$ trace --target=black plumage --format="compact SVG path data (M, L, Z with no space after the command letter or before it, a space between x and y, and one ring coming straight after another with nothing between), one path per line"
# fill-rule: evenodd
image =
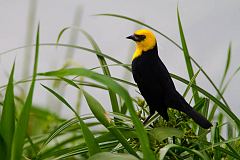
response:
M177 91L167 69L159 57L158 54L157 44L155 44L154 48L147 51L142 51L141 55L133 59L132 64L132 71L134 79L137 84L142 95L146 101L149 106L150 110L150 116L146 119L148 119L157 111L164 119L168 121L169 119L167 111L169 107L176 109L185 113L190 117L198 124L203 128L207 129L211 127L212 125L208 120L199 113L193 109Z

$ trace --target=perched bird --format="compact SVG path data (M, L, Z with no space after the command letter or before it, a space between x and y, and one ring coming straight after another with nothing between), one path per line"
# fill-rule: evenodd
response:
M166 67L161 60L158 55L158 51L156 38L152 32L146 29L137 30L133 35L132 35L125 38L130 39L136 42L136 49L133 55L132 60L132 71L133 77L138 86L139 90L146 101L148 105L150 110L150 114L144 122L148 121L151 116L157 111L164 119L168 121L169 117L167 111L169 107L173 108L185 113L190 117L198 124L203 128L207 129L211 127L212 125L208 120L199 113L193 109L177 91L168 71Z

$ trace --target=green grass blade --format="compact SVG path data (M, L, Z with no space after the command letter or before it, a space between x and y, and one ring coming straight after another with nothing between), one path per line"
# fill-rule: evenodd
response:
M231 60L231 43L230 43L228 48L227 59L225 68L224 72L220 85L219 89L221 90L224 82L229 69L230 64Z
M218 146L219 147L215 147L215 149L222 153L225 153L227 156L226 160L227 159L228 160L229 159L230 160L229 157L230 156L234 158L233 160L238 159L240 159L240 158L239 154L237 154L226 149Z
M41 160L43 157L47 158L52 155L54 155L57 151L59 154L57 155L60 156L67 153L68 152L70 152L71 150L69 151L69 148L62 149L62 146L67 143L69 142L66 141L70 141L71 144L71 140L78 140L83 137L81 136L83 135L78 135L80 136L75 136L71 137L68 139L61 142L59 142L57 146L54 146L49 148L39 155L38 156ZM103 141L106 145L106 143L110 143L114 141L116 143L118 143L118 142L114 136L109 132L105 133L103 133L103 134L95 138L102 148ZM130 130L129 132L123 132L126 137L129 138L135 138L138 136L133 135ZM86 147L85 143L81 143L81 144L74 147L73 148L77 149L86 148ZM74 120L75 123L77 123L76 118ZM116 146L118 144L114 145ZM59 151L61 152L60 154ZM63 150L61 151L59 150ZM111 151L111 148L110 149Z
M99 121L114 135L125 148L128 152L138 157L138 155L136 153L127 141L123 134L118 130L113 122L110 118L108 114L104 109L102 105L93 97L85 91L83 91L83 93L90 108L92 112Z
M91 35L82 29L74 27L67 27L63 29L60 33L57 40L57 45L59 41L59 40L64 32L69 29L75 29L82 32L86 37L91 44L94 50L99 53L102 53L99 46L98 46L96 42ZM104 56L96 54L99 61L101 67L104 74L110 77L111 77L110 71L108 67L107 63L104 57ZM118 113L120 112L117 100L117 98L116 94L115 94L111 91L109 91L110 100L112 105L112 109L114 112L118 112Z
M109 89L110 102L111 100L112 108L113 112L115 112L119 113L120 111L118 104L117 97L115 93L110 90ZM108 67L107 63L104 57L102 56L97 55L97 57L101 66L103 73L108 76L111 77L110 71ZM91 35L86 32L87 31L81 30L80 30L87 38L91 44L95 51L102 53L102 52L96 42Z
M150 146L147 134L144 128L135 111L133 106L131 97L130 97L128 92L122 87L117 83L114 81L109 77L96 73L86 69L80 68L74 68L70 69L66 69L55 71L43 73L38 74L40 75L47 76L62 76L60 77L74 75L80 76L84 76L90 78L103 84L123 98L123 99L128 107L130 113L138 135L142 148L142 149L144 156L145 159L154 160L155 158L150 148Z
M240 70L240 67L238 67L235 71L230 77L226 84L224 86L221 92L222 96L223 95L228 86L232 80L237 74ZM214 105L209 116L209 118L210 122L213 118L215 114L216 108L217 110L217 106L215 103ZM223 115L221 114L218 115L218 120L220 124L221 124L221 123L223 119ZM220 97L218 94L217 99L221 99L218 97Z
M204 117L208 117L208 113L210 100L207 98L203 98L204 102L203 104L203 108L200 110L202 110L202 114ZM198 132L199 137L201 134L205 132L205 130L204 129L200 127L198 131ZM207 140L207 135L202 139ZM202 100L201 98L201 100L200 103Z
M41 148L40 153L44 147L45 148L46 145L59 135L62 131L76 123L77 123L76 120L77 119L71 119L69 120L68 120L62 123L62 124L57 127L52 131L48 134L47 138L46 138L41 146Z
M175 136L180 138L184 136L184 132L180 130L175 128L165 127L157 127L159 128L154 128L151 130L149 132L150 135L159 142L160 142L169 137L171 137Z
M3 138L2 137L0 133L0 156L2 159L6 159L7 157L6 153L7 153L6 147L7 149L6 144L7 143L5 143Z
M234 133L237 133L233 130L235 130L235 127L231 125L233 124L227 124L227 138L230 139L234 137Z
M211 145L206 146L205 148L200 150L201 152L207 150L211 149L215 147L220 146L224 144L227 144L232 142L236 142L240 140L240 136L235 138L234 138L224 141L220 141L222 142L215 143Z
M110 65L98 66L91 68L88 69L93 71L100 68L105 67L109 67L122 66L126 66L130 67L132 65L130 64L108 64ZM124 79L124 78L123 77L123 79Z
M78 119L80 123L80 129L82 130L85 141L88 147L89 155L91 156L99 152L101 152L101 150L92 133L88 127L80 117L70 104L60 95L51 89L43 85L41 85L51 93L63 103L73 112Z
M191 80L194 76L194 72L191 61L189 53L186 42L182 26L179 13L178 8L177 9L177 13L178 21L179 29L182 45L184 55L187 69L188 71L189 79ZM192 89L193 95L195 102L196 103L197 103L199 99L199 95L197 91L193 87ZM196 85L196 81L194 78L193 83L194 84Z
M56 47L57 46L62 36L65 31L71 28L72 27L66 27L62 29L58 35L56 43Z
M36 156L38 151L38 147L33 143L33 141L29 135L26 135L28 141L30 145L31 149L33 153L32 152L33 156L34 158ZM25 148L24 147L24 149L25 149Z
M8 160L9 158L10 160L11 152L12 142L15 129L15 111L14 92L13 78L14 74L15 64L14 62L12 69L9 79L6 92L5 95L5 99L4 99L2 112L0 124L0 134L3 139L3 143L5 143L6 151L6 157L2 155L0 155L0 157L1 157Z
M160 149L160 158L158 159L163 160L164 160L169 150L170 152L170 149L175 148L183 150L188 151L188 152L198 156L199 158L204 159L209 159L200 152L194 149L192 149L185 147L174 144L169 144L164 147Z
M23 107L20 115L18 121L15 132L13 138L12 151L11 156L11 160L14 160L21 159L22 155L24 142L28 126L29 115L32 104L33 95L35 83L37 72L38 61L39 47L39 32L40 26L38 25L36 40L35 56L33 72L33 76L32 81L27 98Z
M42 142L41 148L38 154L38 155L43 153L42 152L45 148L47 144L53 140L55 138L61 135L62 132L67 129L73 126L74 125L78 124L78 119L74 118L71 119L66 121L65 121L60 125L50 132ZM92 115L88 115L86 116L82 116L81 119L83 120L92 119L95 117Z
M99 62L103 71L104 75L111 76L110 71L108 67L107 63L104 57L105 56L97 55ZM102 53L102 51L101 51L99 46L98 46L96 42L90 34L85 31L81 29L80 30L86 37L91 44L93 48L96 52Z
M226 146L230 149L232 153L240 159L240 155L237 150L238 149L233 148L230 144L226 143ZM221 135L220 138L222 141L226 141Z
M190 82L187 87L184 93L183 92L183 97L187 97L186 96L192 85L193 83L194 85L195 79L196 79L198 75L201 70L200 68L195 74L190 81Z
M129 67L125 65L120 61L110 56L107 55L109 54L106 54L99 52L96 51L88 48L75 45L69 44L64 44L58 43L60 44L52 43L43 43L38 45L43 46L55 46L57 45L62 47L78 49L86 51L89 53L95 54L101 56L105 57L105 58L110 60L118 64L122 64L120 65L129 71L131 71L130 67ZM7 54L11 52L16 51L20 49L28 48L29 47L36 46L36 44L31 44L33 45L27 45L14 48L0 53L0 56Z
M201 98L201 100L200 100L193 106L195 110L200 111L201 111L204 106L206 99L207 98Z
M139 159L135 157L128 154L126 154L120 153L116 154L109 152L103 152L98 154L97 154L89 158L88 160L127 160L125 159L130 160L137 160Z
M87 151L87 147L84 147L84 143L83 145L71 147L64 149L58 150L44 155L40 158L38 159L41 160L59 160L68 159L66 158L71 157L75 155L82 154L87 154L88 150ZM114 141L112 142L110 142L106 144L101 144L101 149L107 150L111 151L112 148L116 146L118 142Z
M207 117L208 115L209 108L210 100L207 98L205 98L204 108L202 109L202 113L204 117Z
M218 124L224 124L224 120L225 118L223 114L221 113L219 113L217 117L217 120ZM223 129L221 125L219 128L219 132L222 132L222 128ZM229 124L227 124L227 129L229 126Z
M211 131L212 136L211 134L211 140L212 144L214 144L220 142L220 134L219 130L218 123L215 123L212 130ZM221 159L221 152L220 151L215 149L214 152L214 159Z
M61 79L70 85L78 89L80 89L80 88L76 83L75 84L73 80L70 80L66 78L62 77L61 78Z
M68 139L67 139L63 141L59 142L57 146L49 147L40 155L38 155L39 159L42 159L43 157L47 158L52 155L55 155L56 158L56 152L60 154L57 155L62 157L65 154L72 151L71 149L69 152L69 148L62 149L64 148L62 147L68 143L71 144L72 142L77 140L81 140L82 136L83 135L79 135L77 136L73 136ZM95 138L100 145L101 148L103 144L111 144L113 141L115 144L115 146L111 146L114 148L117 145L119 144L118 140L116 139L114 135L113 135L109 132L105 133L104 131L104 133L100 133L102 135ZM137 134L136 136L135 132L127 131L122 133L127 137L125 138L137 138ZM73 148L80 150L78 149L86 148L86 147L85 143L82 143L74 147ZM109 151L113 150L111 149L113 148L109 148ZM97 134L99 135L99 133L96 133Z
M240 66L239 66L230 77L229 79L224 86L222 90L222 94L223 94L232 80L237 74L240 70Z
M224 94L225 90L228 85L228 81L226 84L224 87L225 88L222 88L225 80L226 78L226 76L228 72L231 60L231 43L230 43L228 48L227 59L225 68L223 76L219 87L220 93L222 95ZM214 104L211 111L209 118L209 119L213 119L213 117L216 111L217 107L217 106L218 105ZM218 93L217 98L218 99L219 99L220 101L221 97Z
M109 55L101 52L96 52L98 51L87 48L75 45L67 44L58 44L58 46L66 47L70 47L72 48L84 50L90 53L97 54L95 55L100 56L105 57L105 58L110 60L118 64L121 64L121 66L130 71L132 70L127 66L123 64L123 63L116 59L110 56L107 56ZM44 44L41 45L45 46L51 46L56 44L53 43L48 43Z
M79 85L89 86L90 87L97 88L105 90L107 90L107 88L101 85L99 85L95 83L84 81L74 80L76 86L76 82ZM62 79L58 78L39 78L35 80L38 81L60 81L64 79L60 78ZM28 83L32 81L28 79L26 80L21 80L14 83L14 85L22 84L24 83ZM0 86L0 90L1 88L2 90L6 88L8 86L6 85L2 85L4 86ZM127 82L126 82L127 84L135 86L133 83ZM70 79L69 81L71 81Z

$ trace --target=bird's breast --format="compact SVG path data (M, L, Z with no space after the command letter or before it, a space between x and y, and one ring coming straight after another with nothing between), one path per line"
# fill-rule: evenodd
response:
M154 76L152 72L153 72L152 67L153 67L153 63L154 63L152 60L148 59L142 55L133 60L132 65L132 71L133 77L136 83L149 83L150 81Z

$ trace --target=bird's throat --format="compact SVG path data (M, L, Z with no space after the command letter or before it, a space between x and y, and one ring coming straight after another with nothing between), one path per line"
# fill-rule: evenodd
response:
M155 49L153 48L157 45L155 41L153 44L149 45L144 45L140 43L136 45L136 49L132 57L132 61L138 57L139 57L145 52L147 52L153 49Z
M142 55L142 49L141 49L138 47L137 47L132 57L132 61L138 57Z

